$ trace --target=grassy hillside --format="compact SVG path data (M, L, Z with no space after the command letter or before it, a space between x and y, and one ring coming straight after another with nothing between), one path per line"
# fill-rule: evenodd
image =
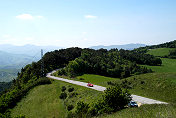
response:
M16 107L12 109L11 114L13 117L20 114L24 115L29 118L37 118L42 117L40 118L49 117L49 118L58 117L62 118L66 117L67 113L65 109L63 101L59 99L59 95L61 92L57 83L52 83L54 84L45 85L41 85L36 87L29 91L28 95L19 102Z
M176 95L176 90L175 92L176 86L176 73L151 73L149 74L140 75L133 77L131 77L127 78L127 85L128 85L133 88L130 91L134 94L140 95L146 97L152 98L155 99L172 103L175 103L176 99L175 97Z
M44 117L51 118L55 117L58 118L64 118L66 117L68 112L67 109L68 105L72 105L74 106L73 111L75 107L77 102L81 100L87 103L92 103L98 99L101 92L96 91L91 89L67 83L55 80L49 85L43 85L36 87L30 91L26 97L21 100L14 109L12 109L11 115L14 116L21 114L22 114L30 118L40 118L38 117L46 118ZM68 95L67 99L63 100L59 98L61 91L62 86L64 86L67 88L66 91L67 95ZM68 92L68 88L69 88L73 86L74 90L73 92ZM72 94L76 92L76 96Z
M175 59L161 58L162 62L162 65L160 66L151 66L145 65L146 67L151 69L156 72L176 72L176 59Z
M142 105L142 106L138 108L134 108L124 109L115 113L114 113L107 115L100 116L97 118L175 118L176 116L176 106L172 105Z
M115 82L119 81L120 83L120 79L119 78L115 78L107 77L99 75L91 74L84 74L80 76L74 77L76 78L71 78L64 76L59 76L55 73L52 75L56 76L69 79L79 81L86 82L86 83L90 82L90 83L102 86L109 87L107 83L107 82L112 81L117 81Z
M113 78L101 76L97 75L85 74L81 76L75 77L77 78L72 78L73 80L88 82L88 81L94 84L95 84L107 87L110 86L108 83L109 82L121 84L123 82L121 81L127 80L126 87L127 85L132 88L131 90L130 88L131 93L147 97L151 98L168 102L172 102L176 101L175 97L176 95L176 90L175 92L176 86L176 73L150 73L146 74L138 75L123 79L121 80L117 78ZM69 79L71 79L70 77ZM81 77L81 80L80 79ZM82 80L83 79L85 80Z
M168 56L169 55L169 51L174 50L174 48L157 48L155 49L151 49L146 53L149 54L156 56Z

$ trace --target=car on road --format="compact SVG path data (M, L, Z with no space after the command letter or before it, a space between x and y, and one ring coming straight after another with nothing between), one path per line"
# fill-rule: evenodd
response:
M135 101L131 101L128 103L128 107L138 107L138 105Z
M93 84L92 84L88 82L87 86L89 87L93 87Z

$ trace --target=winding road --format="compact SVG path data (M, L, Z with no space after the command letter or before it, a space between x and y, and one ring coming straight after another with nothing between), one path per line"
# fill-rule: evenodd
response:
M70 80L58 77L52 76L52 73L56 72L58 70L55 70L53 71L49 73L48 72L46 77L53 79L62 81L67 82L73 84L74 84L90 88L98 91L102 91L106 90L106 87L98 86L99 85L94 85L94 87L88 87L87 84L88 83L72 80ZM131 95L133 100L139 103L140 104L168 104L168 103L152 99L140 96L135 95Z

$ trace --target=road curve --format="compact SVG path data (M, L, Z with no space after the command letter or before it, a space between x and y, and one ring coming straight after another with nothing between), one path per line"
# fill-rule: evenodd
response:
M93 89L98 91L102 91L106 90L106 87L98 86L99 85L94 85L94 87L88 87L87 84L88 83L72 80L65 79L63 78L57 77L50 75L55 72L57 71L55 70L53 71L49 73L48 72L46 77L53 79L54 79L66 82L73 84L74 84L78 85ZM139 103L144 104L167 104L169 103L159 101L157 100L152 99L140 96L135 95L131 95L133 100Z

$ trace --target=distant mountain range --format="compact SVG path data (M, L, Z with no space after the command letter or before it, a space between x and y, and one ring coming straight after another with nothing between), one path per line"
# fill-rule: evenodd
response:
M6 82L10 81L14 78L16 77L18 70L19 72L21 68L28 64L32 62L37 61L41 58L41 54L40 53L41 49L43 49L44 53L55 50L61 49L61 47L51 46L39 46L31 45L17 46L6 44L8 45L0 45L0 82Z
M132 50L135 48L144 47L147 45L143 44L126 44L124 45L114 45L106 46L102 45L89 47L89 48L94 49L101 49L101 48L109 50L115 48L119 49Z
M0 51L0 68L7 68L5 69L10 68L20 68L24 66L29 63L31 63L33 61L37 60L37 58L33 59L32 56L30 56L23 54L15 54L6 52Z
M18 46L7 44L1 44L0 47L0 51L2 51L14 54L24 54L29 56L33 56L40 52L41 49L45 50L43 51L46 52L60 49L63 47L51 46L40 46L32 45L28 44L23 46Z
M39 46L31 45L17 46L6 44L8 45L0 45L0 68L7 68L5 67L10 68L20 68L25 65L32 62L32 61L36 61L40 59L41 55L40 52L42 48L45 54L46 52L60 49L62 47L50 46Z

